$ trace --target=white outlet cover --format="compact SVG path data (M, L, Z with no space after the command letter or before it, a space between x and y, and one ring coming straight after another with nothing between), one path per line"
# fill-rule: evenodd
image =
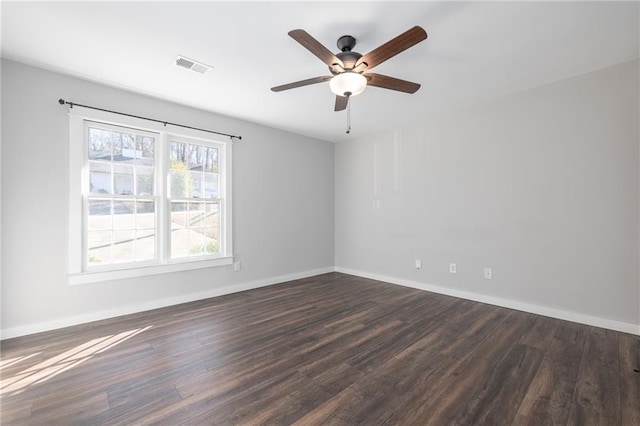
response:
M449 272L453 274L457 273L457 268L455 263L450 263L449 266Z
M421 269L422 267L422 263L420 259L416 259L415 262L415 268L417 269Z

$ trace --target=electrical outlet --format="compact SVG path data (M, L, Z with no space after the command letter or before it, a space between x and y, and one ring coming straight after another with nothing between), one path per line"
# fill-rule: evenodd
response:
M484 270L484 279L487 279L491 280L493 278L493 274L492 269L491 267L485 267Z
M452 275L453 274L457 273L456 263L450 263L449 266L449 271Z
M420 259L416 259L415 262L415 268L417 269L421 269L422 267L422 261Z
M237 261L233 263L233 267L236 272L241 270L241 265L240 261Z

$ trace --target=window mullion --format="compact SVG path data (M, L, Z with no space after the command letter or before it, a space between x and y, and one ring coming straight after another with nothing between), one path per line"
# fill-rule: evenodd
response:
M167 186L169 169L168 152L169 148L167 135L163 133L160 136L159 146L156 150L156 162L157 166L155 171L156 181L155 189L157 218L156 231L158 236L157 247L158 257L161 263L166 263L170 257L170 203Z

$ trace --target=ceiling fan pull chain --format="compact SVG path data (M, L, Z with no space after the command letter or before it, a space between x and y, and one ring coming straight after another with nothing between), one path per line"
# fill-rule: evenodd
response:
M351 106L350 97L348 97L347 104L347 127L346 134L349 134L351 130Z

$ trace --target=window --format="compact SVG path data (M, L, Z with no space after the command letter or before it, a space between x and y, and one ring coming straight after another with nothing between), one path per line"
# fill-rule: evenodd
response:
M219 233L219 206L221 202L219 195L219 182L218 147L192 143L172 137L169 143L170 162L169 177L169 193L171 217L171 258L178 258L204 254L220 254Z
M84 191L83 223L85 265L85 271L94 266L106 266L125 263L152 261L157 259L157 214L158 198L156 194L156 147L159 135L134 129L129 129L87 121L85 125L85 133L87 152L88 187Z
M228 264L232 263L231 250L230 143L212 140L200 132L187 129L190 134L168 133L163 127L144 125L136 118L116 123L108 112L108 120L71 114L70 238L70 280L72 284L98 281Z

